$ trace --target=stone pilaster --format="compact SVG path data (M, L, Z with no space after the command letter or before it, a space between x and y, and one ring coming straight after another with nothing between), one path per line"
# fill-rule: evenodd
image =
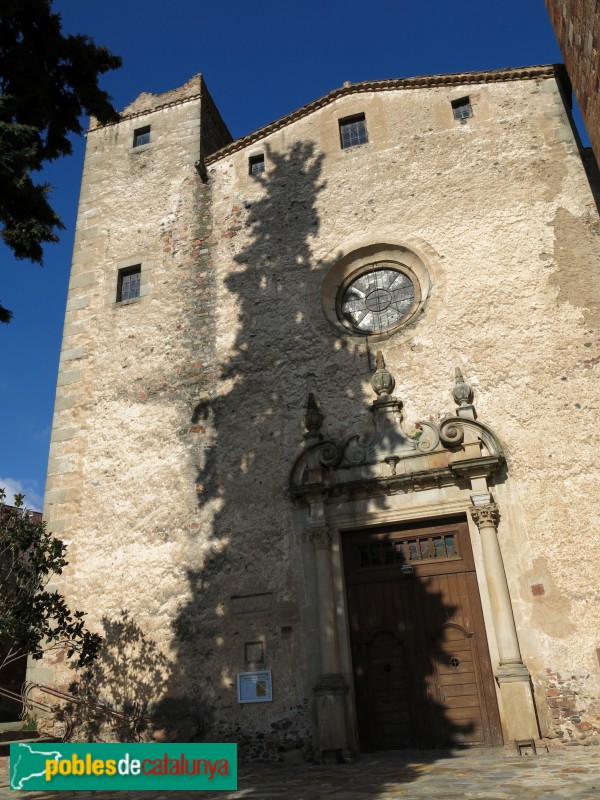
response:
M335 613L335 600L332 576L330 547L331 543L331 535L327 526L317 526L308 529L308 537L314 548L316 564L321 673L314 688L316 703L318 727L318 741L317 748L323 760L330 754L340 760L348 760L350 755L346 714L346 698L348 687L341 673Z
M504 707L504 719L509 740L539 739L540 736L533 697L530 674L522 660L503 559L497 535L497 528L500 516L497 505L492 502L471 508L471 515L480 532L484 564L490 597L500 661L496 674L496 679L499 685Z

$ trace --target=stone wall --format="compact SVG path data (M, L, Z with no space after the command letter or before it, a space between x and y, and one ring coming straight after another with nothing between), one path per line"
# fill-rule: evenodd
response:
M600 161L600 12L596 0L546 0L546 4L573 86L597 160Z
M301 436L300 417L308 387L316 388L325 417L324 436L339 439L365 428L374 351L380 347L396 380L395 394L403 399L409 431L419 419L438 418L453 411L449 393L456 364L475 386L478 417L495 428L508 456L508 477L493 488L501 507L500 535L523 655L533 675L566 654L574 669L587 668L591 677L580 703L595 703L599 676L594 654L599 623L595 566L600 552L592 521L600 482L594 459L598 444L594 368L599 344L597 295L590 291L591 263L598 264L598 217L559 89L553 78L484 84L436 86L394 92L362 91L338 99L230 155L215 159L209 167L216 221L214 255L218 285L217 342L221 376L221 454L232 452L233 440L224 429L237 406L258 426L243 439L242 463L267 466L254 490L252 518L259 528L267 528L273 506L282 520L289 514L283 490L284 464L292 463ZM433 286L422 313L406 330L373 340L348 334L328 321L322 281L345 258L390 244L406 246L424 258ZM338 119L365 112L369 143L343 151L339 146ZM474 115L463 124L453 119L450 100L469 95ZM265 154L266 171L260 180L248 175L248 157L260 152ZM533 597L530 586L544 581L546 596ZM252 477L248 473L238 484L242 492L250 491ZM311 631L303 631L305 652L311 653ZM414 498L398 499L394 508L410 507ZM382 501L382 519L393 505ZM235 516L235 502L221 513ZM494 645L488 607L488 636Z
M290 471L303 443L302 417L309 390L319 396L326 434L340 438L367 428L375 350L383 348L411 433L418 422L454 412L450 391L456 365L473 385L479 418L493 427L505 446L509 475L493 488L501 511L500 535L523 655L535 676L558 662L588 674L578 707L591 708L598 695L596 571L600 550L593 523L599 489L596 383L599 305L589 289L598 253L598 216L552 69L477 81L474 76L401 88L349 90L296 119L208 159L206 184L195 169L201 150L201 126L213 121L196 92L154 110L147 96L127 108L138 115L89 134L58 384L45 509L48 525L69 544L70 565L63 578L68 596L107 639L97 697L112 703L140 703L158 738L236 739L247 758L278 760L313 753L313 690L320 671L314 554L287 491ZM400 247L421 259L432 287L412 324L384 337L356 337L335 322L335 290L323 291L326 276L358 252L380 253ZM238 704L236 675L256 668L273 670L273 702ZM141 264L142 296L134 303L116 303L118 269ZM369 143L341 150L338 119L365 113ZM383 499L373 514L403 513L431 495ZM68 686L74 676L64 665L47 662L31 676ZM454 118L450 101L469 95L474 115L462 123ZM151 124L151 144L132 148L133 130ZM257 177L249 175L248 158L263 152L267 171ZM481 591L492 659L495 655L493 622ZM139 633L127 635L117 623L126 611ZM343 585L339 580L340 630L344 630ZM217 124L210 141L225 140Z
M185 558L176 555L188 543L196 505L194 455L200 448L195 433L189 433L191 408L209 394L214 383L211 344L212 297L204 230L209 226L210 214L194 164L200 155L200 98L89 132L66 316L44 513L50 527L69 544L70 568L66 574L74 603L91 610L91 622L101 631L127 608L147 633L168 625L178 600L177 579L185 584ZM142 264L141 298L132 304L116 304L118 268ZM156 470L147 459L147 443L153 440L160 452L166 438L169 446L163 469ZM151 124L151 144L133 148L134 129ZM179 487L189 503L174 514L171 499ZM176 575L164 568L165 559L181 564ZM62 683L67 686L73 676L61 672ZM194 321L183 330L181 314ZM184 478L176 466L185 462Z
M600 745L600 696L596 693L595 682L589 671L569 672L557 672L547 669L547 683L546 696L554 726L554 734L560 738L563 744L572 746L580 744L587 745Z
M226 527L218 518L226 477L216 471L217 457L232 482L240 465L227 465L214 424L219 398L214 325L218 302L211 262L213 222L208 189L195 168L203 147L226 140L215 107L203 108L202 83L198 77L177 92L135 101L120 124L89 131L64 333L44 511L49 527L68 544L70 565L63 575L71 603L88 611L90 624L105 636L107 644L93 675L75 676L61 659L51 658L30 670L30 678L68 688L78 678L77 691L120 708L138 703L156 738L213 738L244 725L249 750L259 758L274 757L293 740L285 715L294 721L293 749L311 745L306 733L306 688L294 689L291 667L298 657L289 621L296 618L295 604L289 603L286 578L269 587L274 598L267 611L252 605L256 587L243 575L248 549L271 553L275 529L264 533L265 543L244 541L244 529ZM244 641L264 643L269 664L282 660L276 705L280 723L253 708L238 711L235 695L236 672L265 665L246 661ZM118 269L141 264L141 297L134 302L116 303ZM151 125L151 143L133 148L134 129ZM232 428L243 439L245 423L241 407L232 416ZM125 614L137 624L135 637L118 625ZM154 643L152 659L145 658L140 636ZM149 668L154 691L144 688ZM224 616L234 619L228 631L221 621ZM246 498L240 495L239 513L243 515Z

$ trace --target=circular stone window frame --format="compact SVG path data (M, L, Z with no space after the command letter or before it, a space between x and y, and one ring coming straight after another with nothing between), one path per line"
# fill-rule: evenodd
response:
M324 278L321 287L321 304L325 316L338 332L357 340L368 338L375 341L383 340L413 326L421 316L432 289L430 273L420 255L409 247L399 244L384 244L380 243L363 246L349 252L337 261ZM415 288L415 298L409 312L395 325L379 333L361 331L343 319L341 312L341 300L346 289L356 278L377 268L394 268L408 276Z
M414 314L417 313L421 297L421 288L417 276L408 266L397 260L377 260L357 269L347 277L337 292L336 303L336 314L339 322L352 333L361 336L382 336L390 334L409 323ZM345 294L351 285L362 276L370 274L380 270L395 271L406 276L409 280L414 290L414 294L411 306L398 322L380 331L362 329L343 316L342 308Z

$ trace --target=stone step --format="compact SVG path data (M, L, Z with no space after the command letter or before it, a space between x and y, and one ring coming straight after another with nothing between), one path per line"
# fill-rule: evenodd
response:
M13 738L0 738L0 757L10 755L10 744L27 743L57 742L58 740L54 738L45 736L37 736L35 731L22 731L23 736L13 736Z
M24 740L37 740L38 735L36 730L23 730L21 724L21 728L17 730L0 731L0 743L21 741Z
M0 722L0 734L9 731L21 731L23 728L23 724L24 724L22 720L16 720L18 721L6 722Z

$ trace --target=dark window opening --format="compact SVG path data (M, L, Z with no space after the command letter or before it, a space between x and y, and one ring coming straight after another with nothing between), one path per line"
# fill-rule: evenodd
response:
M150 143L150 125L134 130L133 145L134 147L138 147Z
M117 302L126 302L140 297L141 265L138 265L119 270L118 278L117 297Z
M252 156L249 159L249 173L251 176L255 176L265 172L265 158L263 153L258 155Z
M469 97L468 96L451 101L454 119L459 120L463 120L473 116L472 110Z
M348 148L363 144L368 142L365 114L361 114L355 116L343 119L339 121L341 145L342 149Z

